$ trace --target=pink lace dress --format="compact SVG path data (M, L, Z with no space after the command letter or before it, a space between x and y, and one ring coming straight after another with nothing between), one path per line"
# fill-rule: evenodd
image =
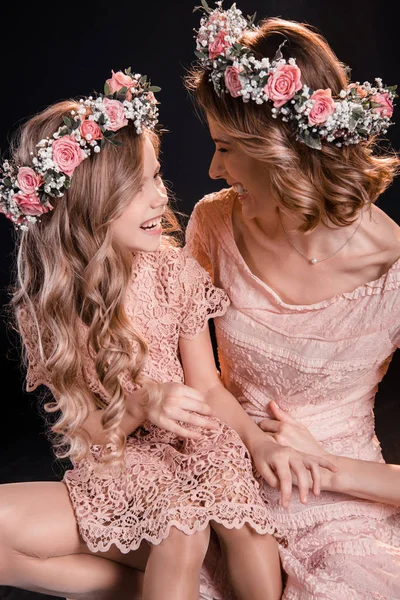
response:
M235 243L232 226L232 211L235 193L224 190L205 198L195 206L187 232L187 249L212 275L214 283L228 293L231 303L226 313L215 321L223 381L256 422L268 417L267 404L272 398L285 410L306 425L328 451L335 454L359 459L383 462L380 446L374 432L373 404L377 387L387 369L394 351L400 344L400 259L382 277L355 290L312 305L295 306L285 304L269 287L250 272ZM335 600L400 599L400 508L362 500L336 493L323 492L318 499L312 495L307 505L301 504L296 489L289 511L279 505L279 492L264 484L262 494L273 513L276 525L288 543L280 548L282 564L287 576L283 600ZM202 582L202 599L229 598L217 547L215 543L208 554Z
M270 518L270 513L260 496L260 486L254 477L248 452L236 433L220 422L218 431L206 431L199 441L186 440L146 422L127 439L123 473L109 468L96 469L101 446L91 446L94 461L83 460L66 473L64 478L75 512L81 535L91 551L107 551L113 543L124 553L137 549L143 539L155 545L167 538L171 525L188 534L205 529L211 519L229 528L238 528L248 522L258 533L272 533L275 529ZM192 339L205 329L209 318L224 314L229 303L226 293L213 286L208 275L193 258L185 257L182 250L168 246L154 253L139 253L135 256L131 282L126 301L126 310L136 329L148 342L149 354L143 373L157 382L183 382L183 372L178 357L179 337ZM35 327L26 310L20 310L18 319L29 361L27 388L29 392L42 383L52 390L52 378L40 358ZM93 392L107 401L107 393L101 385L83 340L84 370L82 376ZM127 375L122 374L121 379L128 394L136 388ZM45 347L50 341L44 340Z

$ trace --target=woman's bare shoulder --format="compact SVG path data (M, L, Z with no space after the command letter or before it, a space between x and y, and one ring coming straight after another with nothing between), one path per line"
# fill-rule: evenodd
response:
M372 249L375 250L377 258L384 268L385 265L389 267L400 258L400 227L390 216L377 206L373 205L370 212L366 216L366 228Z

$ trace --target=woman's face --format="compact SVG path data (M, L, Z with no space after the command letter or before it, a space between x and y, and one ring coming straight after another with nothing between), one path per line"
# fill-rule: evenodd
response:
M236 191L241 202L243 215L249 218L253 218L260 214L265 212L266 203L271 196L270 191L270 181L265 163L249 156L240 148L235 140L213 119L208 117L210 134L216 146L209 170L209 174L212 179L225 179L228 185Z
M167 193L160 172L160 165L157 159L154 148L147 135L144 140L144 156L143 179L139 190L123 213L112 223L111 227L114 241L121 246L131 251L140 251L151 252L157 250L160 244L162 231L161 219L168 201Z

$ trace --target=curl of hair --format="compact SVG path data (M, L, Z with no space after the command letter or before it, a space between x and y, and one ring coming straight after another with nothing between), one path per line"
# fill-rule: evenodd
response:
M247 155L266 163L273 193L282 206L298 214L302 220L301 231L311 231L321 222L329 226L346 226L353 222L364 207L369 207L390 184L399 169L400 161L393 151L378 149L377 140L373 138L357 145L338 147L332 143L322 142L322 150L315 150L296 140L294 132L290 125L279 119L273 119L270 102L258 106L254 102L244 103L241 98L233 98L227 93L217 96L209 77L209 72L202 68L195 66L186 78L186 85L200 108L226 131ZM295 58L302 74L302 82L314 90L330 88L335 96L348 84L345 66L339 61L324 38L308 25L276 18L269 18L262 22L258 30L245 32L240 42L251 49L258 58L266 57L273 58L279 45L286 39L286 44L281 48L285 59Z
M141 372L148 350L146 341L134 328L124 309L124 300L131 278L132 254L113 243L110 226L123 212L135 196L143 177L143 136L148 135L159 154L159 136L149 131L139 137L131 123L117 132L123 147L107 145L102 151L83 161L75 171L70 188L62 198L53 199L54 210L42 216L40 220L18 235L17 275L11 303L18 324L18 313L21 308L27 309L37 332L41 360L51 377L51 387L55 400L45 405L46 411L60 414L51 428L56 453L59 458L69 457L74 462L89 456L90 438L83 425L90 411L97 408L103 409L102 422L106 437L104 461L121 462L126 440L120 426L125 410L125 393L119 376L126 372L133 383L142 384ZM78 107L76 101L64 101L50 107L28 121L22 128L12 145L12 157L18 165L31 165L31 155L40 139L51 136L62 123L62 118ZM107 397L102 398L91 390L84 376L83 348L85 344ZM171 232L180 230L173 212L168 209L164 216L165 243L176 244ZM157 394L156 386L149 385L148 394Z

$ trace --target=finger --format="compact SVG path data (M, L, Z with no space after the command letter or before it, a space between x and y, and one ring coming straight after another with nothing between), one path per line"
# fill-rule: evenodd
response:
M221 425L217 422L200 416L194 413L191 413L184 410L177 410L177 416L178 414L177 420L194 426L202 427L208 429L219 429Z
M319 496L321 491L321 472L319 466L313 463L310 467L311 475L312 475L313 483L312 490L315 496Z
M317 460L317 463L322 467L324 467L334 472L338 470L337 466L332 462L326 458L322 457L311 456L312 459Z
M205 402L205 397L203 393L199 391L184 384L181 384L179 387L180 391L180 395L196 400L200 402Z
M279 487L279 480L271 468L266 464L264 464L262 468L262 469L259 470L260 474L263 478L271 487L275 488Z
M259 426L263 431L268 432L275 433L279 431L280 425L279 421L272 419L265 419L259 423Z
M271 411L275 418L280 421L295 424L297 424L297 421L288 413L280 408L274 400L269 403L268 407Z
M290 464L291 468L297 479L297 485L299 492L300 499L303 504L307 504L308 498L309 490L313 482L311 476L309 472L305 467L301 460L292 460Z
M202 415L213 416L215 413L213 409L209 404L205 402L201 402L188 398L182 398L179 403L179 407L182 409L195 412Z
M276 473L279 479L281 495L281 502L283 506L287 508L289 506L292 493L292 486L293 484L291 471L288 463L283 463L285 464L276 465Z
M202 436L201 432L194 431L182 426L177 423L173 421L169 421L162 424L162 427L168 431L176 434L180 437L193 439L198 441Z

